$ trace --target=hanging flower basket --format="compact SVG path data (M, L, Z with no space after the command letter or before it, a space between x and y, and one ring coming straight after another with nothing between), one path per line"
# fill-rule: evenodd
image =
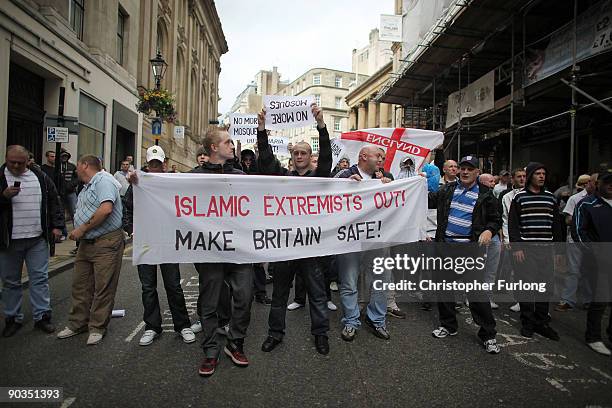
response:
M177 123L177 113L174 107L174 96L168 91L164 89L155 89L149 90L145 88L139 88L139 100L136 106L137 111L149 116L154 111L157 117L161 118L164 121L171 123Z

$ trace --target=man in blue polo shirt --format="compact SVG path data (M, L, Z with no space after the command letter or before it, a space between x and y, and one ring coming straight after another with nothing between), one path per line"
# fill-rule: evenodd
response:
M477 156L467 156L460 161L458 181L447 184L437 192L429 192L429 208L437 208L437 221L436 242L450 244L443 246L440 256L453 258L457 260L477 257L479 252L474 244L489 245L493 236L498 232L501 226L501 219L498 208L499 206L492 189L478 182L479 169ZM478 335L489 354L499 354L500 349L496 342L496 323L487 296L482 292L468 292L469 306L474 322L481 326ZM450 293L439 292L438 311L439 309L440 326L432 332L433 337L440 338L457 335L458 326L454 302L450 297ZM437 273L439 279L448 281L459 280L457 275L464 272L457 269L456 274L451 271L442 270ZM482 281L482 270L473 269L465 272L464 281Z
M119 191L111 174L103 172L100 159L92 155L83 155L78 162L77 174L85 185L78 197L75 219L75 228L70 234L69 238L80 242L75 260L72 290L72 304L67 327L56 336L61 339L70 337L89 330L88 345L98 344L103 338L112 313L119 276L124 246L124 236L122 228L122 204Z

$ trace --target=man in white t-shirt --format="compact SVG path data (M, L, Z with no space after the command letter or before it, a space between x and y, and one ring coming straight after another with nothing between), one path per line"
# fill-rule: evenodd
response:
M27 168L28 152L23 146L13 145L7 148L6 161L0 168L0 276L4 285L3 297L5 320L5 327L2 333L4 337L13 336L22 327L24 316L21 309L22 297L22 268L25 260L30 284L30 300L34 323L34 327L50 334L56 329L51 322L50 294L48 280L49 242L59 238L64 227L64 219L57 191L51 179L39 167Z
M125 195L129 186L128 178L129 176L129 171L130 163L125 159L121 164L121 168L114 173L114 178L119 182L121 186L120 191L120 196L123 198Z
M510 174L511 173L506 170L502 170L499 174L499 182L494 186L493 190L493 194L494 194L496 198L499 198L500 194L507 189L510 182Z
M580 269L583 257L583 253L581 247L575 244L571 236L569 229L573 222L573 215L575 207L582 199L595 190L597 179L597 174L591 175L584 174L579 176L575 186L578 192L570 197L562 211L568 228L567 237L567 261L568 273L565 278L564 287L561 293L561 301L555 308L556 311L567 311L576 308L578 284L580 280ZM585 280L583 303L590 303L591 291L587 281Z

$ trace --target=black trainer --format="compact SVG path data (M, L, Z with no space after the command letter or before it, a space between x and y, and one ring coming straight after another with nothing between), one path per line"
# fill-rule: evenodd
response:
M370 318L366 315L364 321L366 324L372 331L375 336L385 340L389 340L390 339L390 335L384 326L378 327L375 326L374 322L370 320Z
M534 333L534 331L530 329L528 329L524 327L522 327L520 332L522 337L528 338L532 338Z
M327 336L317 335L315 337L315 344L317 352L318 352L323 355L327 355L328 354L330 349Z
M46 333L50 334L54 332L56 330L55 326L51 323L51 319L50 315L46 314L44 314L42 318L39 320L35 322L34 327L41 330Z
M537 327L534 331L534 332L539 334L542 336L554 341L559 341L560 337L558 333L548 325L544 325L544 326Z
M278 340L272 337L273 336L268 336L261 346L262 351L267 352L271 352L275 347L281 343L281 340Z
M267 295L256 295L254 300L258 303L265 305L271 305L272 301Z
M2 332L2 336L5 337L10 337L16 334L18 330L22 328L22 323L18 322L16 322L14 318L9 317L5 319L5 327L3 331Z

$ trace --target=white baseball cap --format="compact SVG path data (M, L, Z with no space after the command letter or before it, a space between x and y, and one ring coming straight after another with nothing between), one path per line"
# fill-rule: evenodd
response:
M155 145L148 148L146 154L146 161L149 162L152 160L158 160L163 163L165 160L165 154L163 150L160 146L156 145Z

